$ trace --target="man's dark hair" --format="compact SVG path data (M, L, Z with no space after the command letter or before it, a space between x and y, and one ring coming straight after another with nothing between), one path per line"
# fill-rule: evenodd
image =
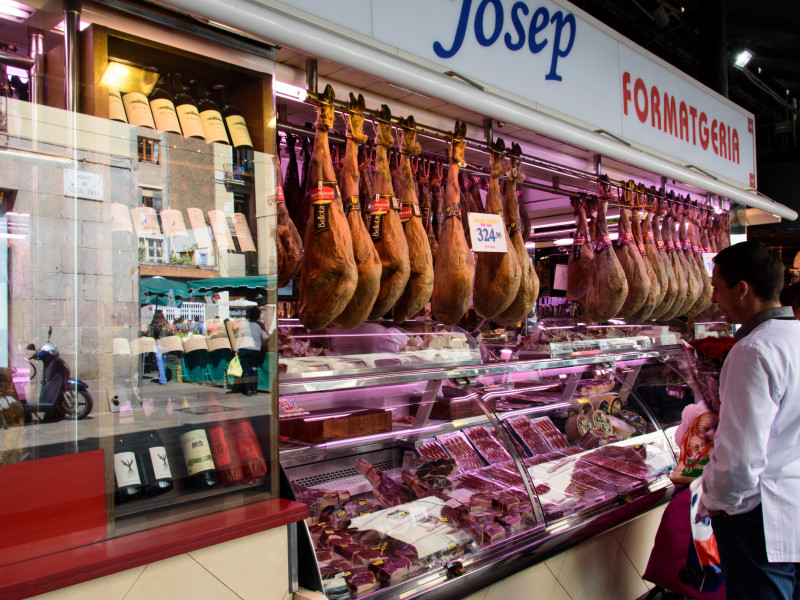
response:
M787 286L780 291L780 301L783 306L795 307L800 306L800 281Z
M252 306L247 309L247 316L248 320L253 321L258 321L261 317L261 312L259 306Z
M714 258L714 262L718 269L718 273L730 289L740 281L745 281L752 287L756 297L766 301L778 301L780 290L783 284L784 268L778 253L764 243L757 241L745 241L728 247L719 252Z

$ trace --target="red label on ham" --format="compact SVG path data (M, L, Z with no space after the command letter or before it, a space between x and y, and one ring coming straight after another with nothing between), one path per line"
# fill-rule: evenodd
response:
M392 197L384 195L376 195L370 210L371 214L375 215L378 214L384 214L388 212L392 207L391 201Z
M317 204L327 204L332 202L336 197L336 190L335 185L329 184L323 184L312 190L310 195L312 203Z
M660 252L664 252L666 251L666 247L663 240L660 239L656 241L656 243L657 247Z
M666 245L667 252L674 252L676 251L676 247L673 241L671 240L667 240Z
M278 185L277 188L277 200L275 200L279 203L285 203L285 197L282 185Z
M643 236L644 242L653 242L656 240L652 231L644 231Z
M619 241L620 245L634 244L635 240L633 235L631 231L623 232L621 239Z

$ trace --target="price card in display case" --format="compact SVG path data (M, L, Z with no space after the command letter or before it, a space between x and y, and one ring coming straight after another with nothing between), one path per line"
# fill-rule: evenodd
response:
M478 213L469 213L468 218L473 251L478 252L507 252L506 233L504 220L502 215Z

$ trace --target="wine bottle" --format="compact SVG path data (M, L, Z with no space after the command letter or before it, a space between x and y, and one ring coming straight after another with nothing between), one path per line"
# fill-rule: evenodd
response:
M243 114L239 109L231 104L227 88L223 84L213 86L220 107L221 113L224 118L232 144L236 148L253 148L252 143Z
M123 102L119 90L115 88L108 88L109 96L108 100L109 102L109 119L126 123L128 123Z
M143 496L143 488L135 452L129 445L127 439L120 436L115 439L114 452L114 468L116 484L115 491L115 497L117 504Z
M173 101L182 132L185 138L198 138L205 139L202 123L197 107L194 101L183 86L181 74L173 73L168 76L172 89Z
M203 82L199 80L193 80L191 83L194 96L200 116L206 141L208 143L216 142L225 144L229 144L224 122L218 105L208 96Z
M217 480L215 473L215 466L208 438L205 430L201 428L188 428L179 438L188 475L187 483L190 487L203 488L212 488L217 486Z
M139 461L145 495L158 495L170 491L173 487L173 479L169 463L167 452L159 435L153 431L139 433L137 437L136 446L136 454Z
M165 75L161 75L158 81L149 96L149 100L156 128L160 132L172 132L180 134L181 130L175 106L173 102L172 95L167 89L167 81Z
M128 122L132 125L146 127L155 129L155 125L149 102L146 96L139 92L127 92L122 95L122 99L127 117Z
M248 420L243 420L231 425L231 430L237 451L239 455L244 473L245 481L251 481L265 477L267 473L267 465L257 436L252 424Z
M211 446L212 455L216 468L218 477L221 485L230 485L243 482L245 478L241 463L232 434L227 424L223 422L213 427L208 430L208 435Z

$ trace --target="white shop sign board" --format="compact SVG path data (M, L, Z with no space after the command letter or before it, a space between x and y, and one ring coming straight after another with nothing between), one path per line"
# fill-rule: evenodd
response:
M619 137L672 158L679 163L692 166L750 187L755 187L755 140L753 115L614 32L567 1L536 0L405 0L400 7L394 0L293 0L289 12L313 14L313 24L338 31L363 43L373 41L377 49L399 54L412 62L430 64L532 103L534 107Z

